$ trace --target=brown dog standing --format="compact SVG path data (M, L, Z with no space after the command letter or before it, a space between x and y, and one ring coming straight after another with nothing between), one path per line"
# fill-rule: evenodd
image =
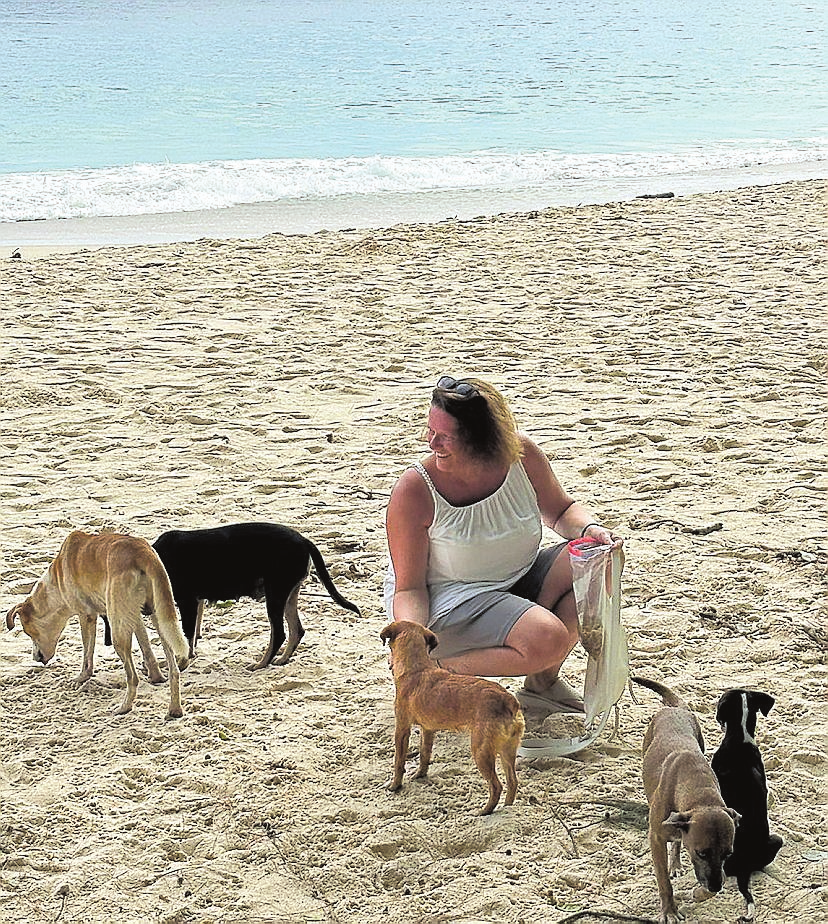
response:
M516 754L525 726L519 703L513 695L496 683L482 678L455 674L435 666L428 654L438 643L437 636L427 628L411 621L396 621L385 627L379 637L390 646L390 660L396 688L395 705L395 750L394 775L388 787L393 792L401 788L411 727L415 724L421 728L420 761L415 778L425 778L430 763L435 730L469 730L472 753L477 766L489 786L489 798L480 815L490 814L498 804L503 788L495 770L496 756L500 756L507 782L505 805L513 805L517 789Z
M141 613L152 613L167 660L171 690L168 717L175 718L182 716L179 672L188 665L188 644L180 627L168 577L158 556L145 540L114 533L92 534L74 530L64 541L57 555L24 601L14 606L7 615L7 628L12 629L17 616L25 632L32 638L34 658L44 664L52 660L62 631L73 614L79 615L84 649L84 666L77 679L80 683L92 676L96 625L98 614L106 614L111 627L113 646L123 663L127 680L126 696L115 714L130 712L136 696L138 677L132 658L132 637L138 638L151 682L161 682L163 678L150 646Z
M669 877L681 871L680 852L682 844L690 856L701 891L696 892L697 898L721 891L724 880L723 864L732 853L738 814L724 804L714 773L704 757L704 742L698 721L682 700L666 686L643 678L631 677L633 681L660 694L665 705L652 719L644 737L642 777L649 805L649 841L661 903L661 924L676 924L682 916L677 907Z

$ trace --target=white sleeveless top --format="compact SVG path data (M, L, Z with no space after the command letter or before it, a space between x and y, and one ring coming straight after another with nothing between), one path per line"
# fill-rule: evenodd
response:
M485 591L508 589L531 568L539 549L542 533L541 517L535 491L522 464L519 460L511 466L503 483L492 495L472 504L455 507L439 494L424 467L419 462L412 464L428 485L434 504L434 518L428 530L429 554L426 579L430 598L430 621L442 616L464 602ZM393 567L390 563L384 585L384 598L387 615L392 618L395 581Z

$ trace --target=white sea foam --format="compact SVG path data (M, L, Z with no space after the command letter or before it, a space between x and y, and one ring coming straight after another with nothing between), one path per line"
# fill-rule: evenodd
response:
M243 160L182 164L166 163L0 175L0 218L1 222L157 214L222 209L246 204L324 201L337 197L384 194L406 196L443 191L513 191L561 188L593 182L609 184L642 178L653 180L749 167L794 165L809 162L828 162L828 139L807 143L723 144L677 148L661 151L574 155L553 151L519 154L487 152L436 157L375 156L362 158Z

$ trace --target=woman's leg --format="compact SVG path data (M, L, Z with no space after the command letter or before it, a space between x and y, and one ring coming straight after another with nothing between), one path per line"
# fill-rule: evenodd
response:
M539 605L533 605L521 615L507 636L503 646L469 651L453 657L439 659L441 666L457 673L481 676L520 676L542 672L552 664L560 664L571 649L569 630L555 614Z
M529 608L517 621L508 635L502 647L473 650L453 657L439 659L442 666L458 673L482 676L526 676L525 688L534 692L542 692L549 689L558 678L561 666L579 639L576 603L572 587L573 581L569 558L564 549L553 560L537 593L537 605Z
M548 571L538 596L538 603L554 613L560 620L566 629L568 636L567 643L562 653L549 652L550 660L541 669L527 673L525 683L525 689L535 692L542 692L549 689L557 679L563 662L579 640L577 611L573 588L573 578L568 554L559 554Z

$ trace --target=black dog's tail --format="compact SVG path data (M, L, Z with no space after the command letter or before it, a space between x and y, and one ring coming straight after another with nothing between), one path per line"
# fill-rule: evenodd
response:
M662 698L664 705L679 708L688 709L686 703L675 693L669 688L655 681L636 676L629 677L633 682L650 689L659 694Z
M334 601L344 608L361 615L359 608L340 594L333 582L321 553L312 541L307 540L310 555L315 567L317 573L322 583Z

